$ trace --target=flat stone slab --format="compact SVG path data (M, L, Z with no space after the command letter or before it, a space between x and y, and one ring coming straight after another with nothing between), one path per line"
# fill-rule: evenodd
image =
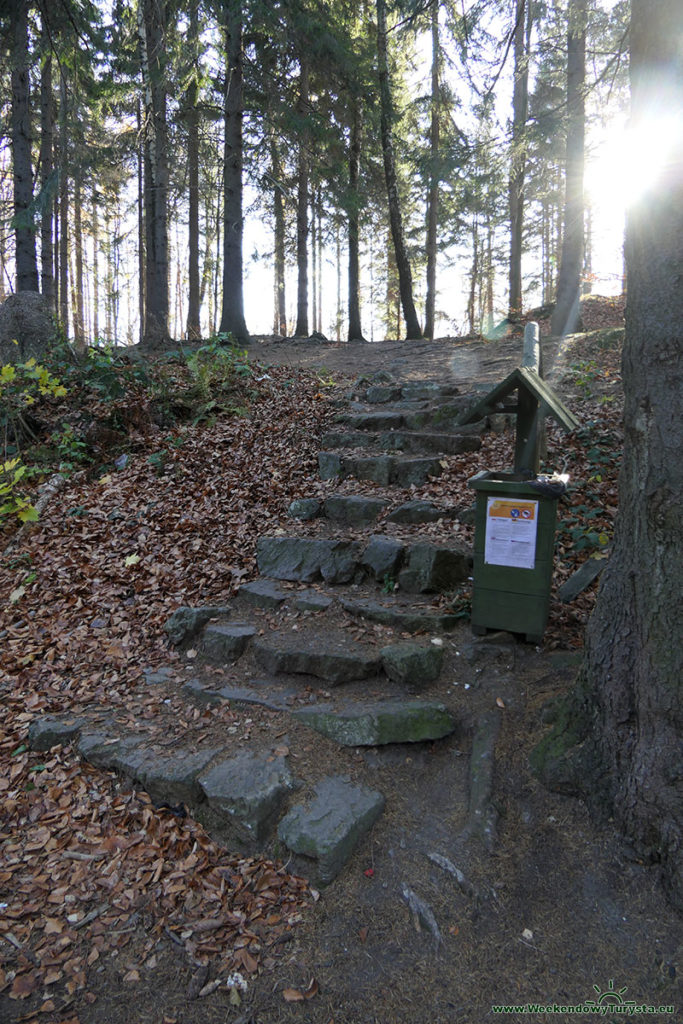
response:
M438 679L442 668L444 651L442 646L431 644L427 645L409 642L389 645L381 649L382 665L387 676L396 682L415 688L422 687Z
M391 481L401 487L407 487L424 483L431 477L439 477L444 470L439 458L396 458Z
M82 729L87 726L87 719L68 714L66 715L47 715L31 723L28 732L28 744L31 749L37 751L46 751L57 745L67 745L79 736Z
M339 419L353 429L360 430L382 430L397 429L403 426L405 422L403 413L389 410L348 414Z
M194 637L210 619L222 616L228 615L231 610L229 606L208 606L199 608L185 607L180 607L168 619L164 627L172 644L179 645L191 641Z
M424 500L414 500L405 503L396 509L387 517L387 521L403 524L418 524L435 522L441 519L449 519L454 517L450 511L439 508L431 502Z
M209 707L217 705L225 701L230 704L258 706L277 711L290 711L294 700L301 695L300 688L285 684L280 681L271 679L255 680L249 685L240 686L235 684L229 684L219 688L206 684L202 679L192 678L182 688L183 694L199 706Z
M401 589L410 593L447 592L466 579L470 575L471 553L464 548L439 546L426 543L420 543L411 546L408 550L407 564L400 573L398 581Z
M344 746L377 746L398 743L411 743L436 740L452 733L456 727L456 721L442 703L430 701L412 700L395 700L360 706L352 706L333 711L326 709L305 708L294 711L293 716L311 728Z
M272 579L258 579L240 586L237 596L237 602L242 605L264 609L277 608L285 602L288 595Z
M382 499L368 498L360 496L331 496L324 501L323 508L325 517L339 523L352 526L365 526L375 521L378 517L388 506L388 502Z
M308 806L296 806L283 818L278 827L278 836L285 845L295 853L314 860L317 868L317 880L321 884L328 884L339 874L360 841L382 813L385 801L381 793L352 783L345 777L326 777L315 787L315 795Z
M170 753L157 753L149 749L146 737L133 734L118 737L105 730L82 731L77 747L80 756L97 767L115 771L146 790L154 802L161 803L194 805L203 799L203 794L196 780L197 776L220 751L216 748L201 751L179 748Z
M328 610L333 605L333 599L314 590L310 590L302 593L297 596L294 602L295 608L299 611L320 612Z
M233 757L220 761L199 775L197 779L206 801L198 807L198 817L212 835L225 845L235 838L246 844L262 842L274 826L283 809L284 802L293 785L292 777L284 756L274 756L269 753L246 750Z
M200 648L202 656L208 660L220 663L236 661L245 651L251 639L258 632L255 625L247 623L210 623L204 628Z
M284 580L307 582L314 582L321 579L331 584L338 584L350 582L356 570L362 547L358 542L338 540L285 537L260 537L257 543L257 559L259 570L263 575Z
M557 595L560 601L564 603L570 603L589 586L601 573L607 564L608 560L604 555L600 557L589 557L558 590Z
M332 685L337 685L367 678L378 673L381 668L381 660L375 649L358 643L351 643L347 637L338 637L327 633L324 638L300 636L290 632L275 632L254 641L253 648L256 659L267 671L275 674L282 673L307 674L323 679Z
M378 582L394 582L404 558L404 546L398 541L392 538L381 535L372 536L363 553L361 564L365 572Z
M341 604L344 609L351 614L378 623L394 627L402 631L414 633L423 631L434 632L448 631L454 629L460 621L459 615L425 609L386 605L373 601L342 600Z

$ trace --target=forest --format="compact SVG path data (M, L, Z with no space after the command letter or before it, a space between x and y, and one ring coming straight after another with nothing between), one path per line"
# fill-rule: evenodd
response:
M0 24L3 59L0 166L0 301L11 291L41 291L77 348L92 343L160 345L168 337L193 339L230 333L239 341L253 332L305 337L315 330L337 340L482 332L529 307L560 303L553 324L558 333L576 327L576 301L594 285L592 221L610 187L591 192L585 169L626 110L628 95L627 1L597 0L404 0L396 4L291 0L275 3L60 0L59 4L9 0ZM622 266L611 266L608 292L622 291ZM611 225L613 249L618 253L623 222ZM251 274L251 308L245 310L244 279ZM272 288L272 314L262 298Z

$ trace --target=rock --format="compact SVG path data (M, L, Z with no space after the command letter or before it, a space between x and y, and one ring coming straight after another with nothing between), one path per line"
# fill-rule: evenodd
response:
M259 754L245 749L236 756L220 761L198 776L198 782L207 801L197 809L197 816L213 836L225 846L235 839L244 843L262 842L273 827L282 810L283 803L292 787L292 778L284 756L272 757L269 752Z
M439 477L444 470L439 458L401 458L395 460L392 483L404 488L424 483L431 477Z
M417 607L407 607L395 604L384 605L373 601L359 601L342 599L341 603L343 608L351 614L401 630L414 633L424 631L432 632L447 631L455 628L460 620L458 615L445 612Z
M380 653L383 669L390 678L399 683L415 688L420 688L436 680L440 676L444 653L443 647L431 644L427 645L408 642L390 645L381 649Z
M392 700L360 706L354 705L334 711L327 709L305 708L294 711L292 715L311 728L344 746L377 746L395 743L412 743L439 739L452 733L456 727L456 722L444 706L436 702L412 700Z
M229 606L208 606L203 608L180 607L170 616L164 627L171 643L177 646L190 641L210 619L229 614L231 610Z
M332 685L336 685L366 678L379 673L381 662L374 649L357 643L351 645L347 636L339 637L326 633L323 647L320 637L301 637L289 632L274 632L265 637L256 639L253 645L256 660L268 671L274 673L292 673L312 675L325 680Z
M354 496L333 496L326 499L323 505L324 515L328 518L344 525L355 526L364 526L375 521L388 505L387 500Z
M260 537L257 543L257 559L259 570L263 575L281 579L311 583L321 578L331 584L350 582L355 573L362 548L358 542L322 539L275 537Z
M441 510L431 502L424 500L414 500L406 503L397 508L387 517L387 521L403 524L417 524L434 522L441 518L451 518L446 510Z
M265 609L277 608L286 601L287 595L274 581L266 579L259 579L242 585L239 589L237 596L237 603L245 605Z
M399 400L401 397L401 388L397 386L377 384L367 388L366 395L366 402L373 404L382 404Z
M381 793L353 784L345 777L326 777L315 787L315 796L308 807L296 806L281 821L278 828L278 836L292 852L315 860L317 864L317 881L321 884L328 884L338 875L352 854L356 846L382 813L385 801Z
M200 679L192 678L183 685L181 692L187 697L192 700L197 704L204 707L213 707L222 703L223 699L220 692L210 686L203 683Z
M39 292L20 292L10 295L0 306L0 364L24 362L33 356L39 362L43 359L46 349L56 336L56 326L49 304Z
M219 752L217 748L195 751L179 748L166 755L159 755L149 752L137 777L123 767L121 770L135 781L139 780L153 800L158 803L185 804L189 807L195 805L203 799L203 793L197 779L198 775Z
M340 455L335 452L323 451L318 453L318 461L319 475L322 480L333 479L340 479L342 474L342 459Z
M309 590L298 595L294 603L296 609L300 611L319 612L326 611L333 603L332 598L313 590Z
M381 486L389 486L393 478L396 459L389 455L379 455L377 456L366 456L342 460L341 473L341 478L345 479L349 476L353 476L358 480L374 482Z
M377 435L359 431L330 431L323 435L321 443L324 449L347 448L351 449L356 448L365 448L377 446Z
M377 411L375 412L361 412L344 415L343 419L352 429L361 430L384 430L397 429L404 426L404 414L399 411Z
M401 388L401 395L404 400L431 400L442 398L450 397L457 394L458 390L457 386L453 385L440 385L434 381L425 380L423 381L410 381L403 384Z
M143 677L146 685L151 686L163 685L175 681L176 671L171 665L158 668L147 668L143 670Z
M379 582L384 582L387 578L392 582L396 579L404 554L404 547L400 542L388 537L378 535L371 538L362 555L361 564L366 573Z
M205 628L202 636L200 648L201 654L209 660L220 663L236 661L245 651L251 639L257 632L257 628L253 624L237 623L209 623Z
M435 546L425 543L419 543L410 547L407 552L407 564L399 575L399 585L401 589L411 593L434 592L446 592L453 589L470 575L471 554L460 548Z
M312 520L320 514L322 506L318 499L296 499L289 505L288 512L290 517L306 521Z
M47 715L30 723L28 734L28 744L31 750L44 751L58 745L67 745L73 741L87 724L86 719L72 715Z

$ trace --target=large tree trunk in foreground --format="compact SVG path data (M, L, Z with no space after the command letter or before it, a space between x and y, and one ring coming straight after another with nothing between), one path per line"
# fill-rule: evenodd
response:
M587 630L584 666L557 729L535 751L534 762L552 788L583 795L594 810L611 815L641 856L662 864L665 881L674 905L683 910L683 669L680 640L683 532L680 501L683 490L683 421L681 405L683 379L683 142L679 133L667 166L658 181L630 212L626 240L628 301L623 362L625 439L614 550ZM632 121L636 128L661 110L680 109L683 86L683 8L678 0L633 0L631 43Z
M392 109L387 48L386 0L376 0L377 18L377 41L380 96L380 115L383 156L391 231L399 279L401 302L406 328L406 339L419 339L423 337L414 306L412 284L412 273L405 246L404 236L396 172L392 129L391 125Z
M586 0L570 0L569 15L567 76L567 129L564 228L556 302L552 317L551 327L553 335L563 335L576 331L580 318L580 293L584 251L585 90L586 42Z
M437 239L439 208L439 184L440 174L438 166L440 155L440 92L439 73L440 65L439 10L439 0L432 0L430 13L432 52L431 75L430 124L430 181L427 203L427 224L425 248L427 260L426 272L425 324L424 331L425 337L433 339L434 335L436 297L436 273L438 248Z

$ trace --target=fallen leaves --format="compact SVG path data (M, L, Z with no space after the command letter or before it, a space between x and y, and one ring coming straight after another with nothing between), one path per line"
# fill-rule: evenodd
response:
M317 981L312 978L305 990L288 988L283 991L283 997L286 1002L303 1002L312 998L318 994L319 989Z

